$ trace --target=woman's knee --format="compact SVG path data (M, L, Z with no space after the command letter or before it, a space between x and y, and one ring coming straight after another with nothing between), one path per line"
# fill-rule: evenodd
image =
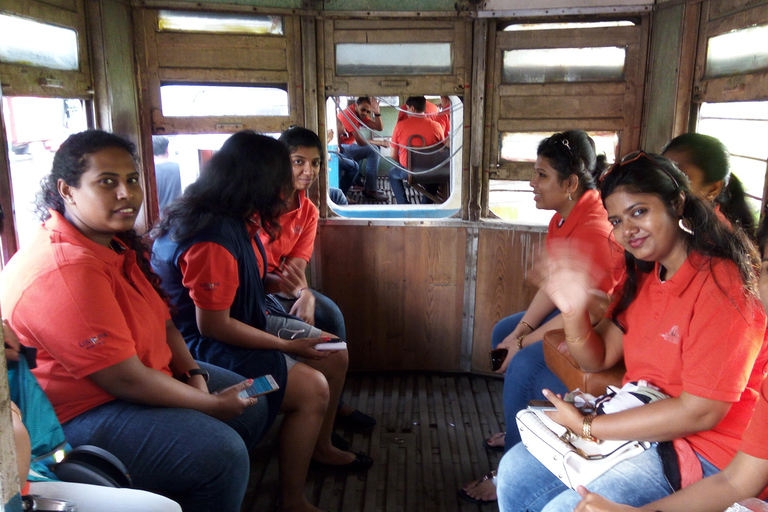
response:
M307 365L298 362L288 373L288 378L284 403L289 409L296 409L309 406L314 406L323 413L327 410L328 405L330 398L330 392L328 382L323 373Z

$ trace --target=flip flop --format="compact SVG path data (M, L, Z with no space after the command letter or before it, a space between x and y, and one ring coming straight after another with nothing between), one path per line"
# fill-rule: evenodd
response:
M482 444L487 450L492 451L502 452L506 449L503 442L502 445L492 445L488 442L496 438L501 438L505 436L506 432L501 432L496 434L495 434L489 438L484 440Z
M471 496L462 488L457 491L459 497L469 502L482 505L488 503L493 503L497 502L497 499L488 500L478 499ZM490 480L492 484L495 488L495 484L494 480L496 476L496 471L491 471L490 473L485 475L473 485L476 486L483 484L485 482Z

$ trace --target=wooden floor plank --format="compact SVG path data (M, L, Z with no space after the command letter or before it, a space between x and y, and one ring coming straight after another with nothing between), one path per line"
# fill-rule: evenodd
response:
M459 374L409 373L353 374L349 374L343 397L346 403L373 416L379 423L369 432L360 432L338 427L337 432L352 442L353 450L367 452L376 462L366 474L347 474L315 465L311 466L306 489L309 500L324 510L348 512L405 512L418 511L473 512L499 512L495 504L479 506L461 500L456 492L461 485L484 474L499 463L499 452L488 453L481 445L483 437L488 431L497 428L503 419L501 400L503 380L493 377ZM276 424L251 455L251 471L247 495L242 507L242 512L269 512L278 510L279 496L277 454L277 428Z

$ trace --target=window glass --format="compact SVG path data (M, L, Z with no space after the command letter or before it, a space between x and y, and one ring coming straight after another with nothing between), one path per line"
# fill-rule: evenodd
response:
M163 116L172 117L233 116L289 116L288 91L275 87L225 86L209 85L163 85L160 89Z
M158 14L158 30L163 31L177 31L200 32L275 35L283 35L283 20L281 16L264 15L258 16L238 16L224 14L160 10Z
M567 48L504 50L502 77L503 83L531 83L623 80L626 54L626 49L619 47L599 47L595 48Z
M762 25L733 31L713 37L708 40L705 77L709 78L754 71L768 68L768 29L768 25Z
M336 47L336 71L338 75L360 76L391 75L440 75L449 74L453 72L452 49L452 43L400 43L384 44L362 43L338 43Z
M6 128L7 142L9 150L12 192L17 235L20 247L27 243L40 223L38 216L34 213L34 198L40 187L40 180L50 172L54 153L68 136L88 128L84 102L75 99L23 97L14 97L4 96L2 100L3 115Z
M10 15L0 14L0 61L10 63L16 63L61 70L78 70L79 66L77 34L75 30L42 23Z
M498 180L489 180L489 202L490 210L503 220L523 223L529 225L540 225L547 226L554 212L550 210L540 210L535 207L532 188L527 181Z
M584 29L610 27L635 26L634 22L621 20L623 21L609 21L591 22L569 23L546 23L524 24L512 24L507 26L502 30L507 32L518 31L549 30L572 29Z
M768 101L758 102L702 103L700 111L697 131L718 138L724 143L731 153L731 172L743 182L750 204L757 215L759 211L765 183L768 160L768 146L765 141L768 140Z
M522 162L535 162L539 143L544 139L552 135L552 132L501 132L500 157L501 160ZM616 154L618 146L618 133L609 131L591 131L587 133L594 140L597 154L605 153L608 162L614 162L616 159Z

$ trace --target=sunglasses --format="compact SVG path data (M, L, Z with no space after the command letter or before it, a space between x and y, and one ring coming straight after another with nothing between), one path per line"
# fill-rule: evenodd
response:
M625 156L621 161L616 163L607 170L600 176L599 181L601 184L605 178L615 170L638 160L643 159L651 163L654 168L662 172L670 178L674 184L676 189L680 188L679 182L666 168L661 165L650 155L641 150L639 151Z

